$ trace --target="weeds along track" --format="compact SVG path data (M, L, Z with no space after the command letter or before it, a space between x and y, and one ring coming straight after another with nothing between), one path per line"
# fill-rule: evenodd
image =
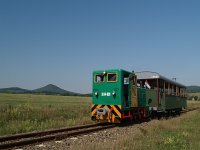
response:
M79 135L106 129L111 128L116 126L112 124L91 124L89 125L85 125L68 128L64 128L52 130L48 130L36 132L27 133L19 134L8 136L1 136L0 139L0 149L7 149L15 147L19 147L22 146L36 143L41 142L58 139L63 139L68 137L73 136Z

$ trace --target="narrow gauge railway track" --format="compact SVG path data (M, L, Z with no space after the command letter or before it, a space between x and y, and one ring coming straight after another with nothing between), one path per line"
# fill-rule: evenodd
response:
M19 134L8 136L1 136L0 139L0 149L9 149L14 147L18 147L31 144L47 141L57 139L63 139L68 137L73 136L79 135L106 129L111 128L116 126L113 124L91 124L89 125L85 125L68 128L64 128L52 130L48 130L36 132L27 133Z

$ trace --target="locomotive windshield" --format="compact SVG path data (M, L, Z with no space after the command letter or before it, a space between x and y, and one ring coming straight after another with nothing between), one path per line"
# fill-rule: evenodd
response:
M99 83L104 82L104 76L101 74L96 74L95 77L95 82Z
M114 72L110 72L112 73L104 73L100 74L102 73L96 74L94 76L94 82L97 83L102 83L106 80L108 82L117 82L118 80L118 74Z
M116 82L117 80L117 73L108 73L107 78L107 82Z

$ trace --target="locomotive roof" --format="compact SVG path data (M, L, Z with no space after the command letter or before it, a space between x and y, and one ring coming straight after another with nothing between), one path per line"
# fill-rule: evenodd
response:
M141 72L135 72L136 76L137 74L137 79L141 80L144 79L161 79L165 81L172 83L170 84L178 85L180 87L184 87L185 89L185 86L184 85L177 82L173 80L167 78L163 76L156 72L147 71L143 71Z
M108 69L104 70L95 70L92 72L102 72L107 71L105 72L109 71L107 72L117 71L121 71L130 73L132 73L128 71L123 69Z

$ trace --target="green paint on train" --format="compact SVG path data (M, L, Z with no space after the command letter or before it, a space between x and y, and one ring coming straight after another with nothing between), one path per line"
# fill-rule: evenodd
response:
M119 123L123 120L132 120L136 118L144 118L149 116L150 114L155 113L171 111L179 111L187 106L186 101L185 86L170 80L162 76L157 73L152 72L136 73L127 71L120 69L111 69L107 70L98 70L93 72L92 100L92 118L95 120L105 122L115 122Z

